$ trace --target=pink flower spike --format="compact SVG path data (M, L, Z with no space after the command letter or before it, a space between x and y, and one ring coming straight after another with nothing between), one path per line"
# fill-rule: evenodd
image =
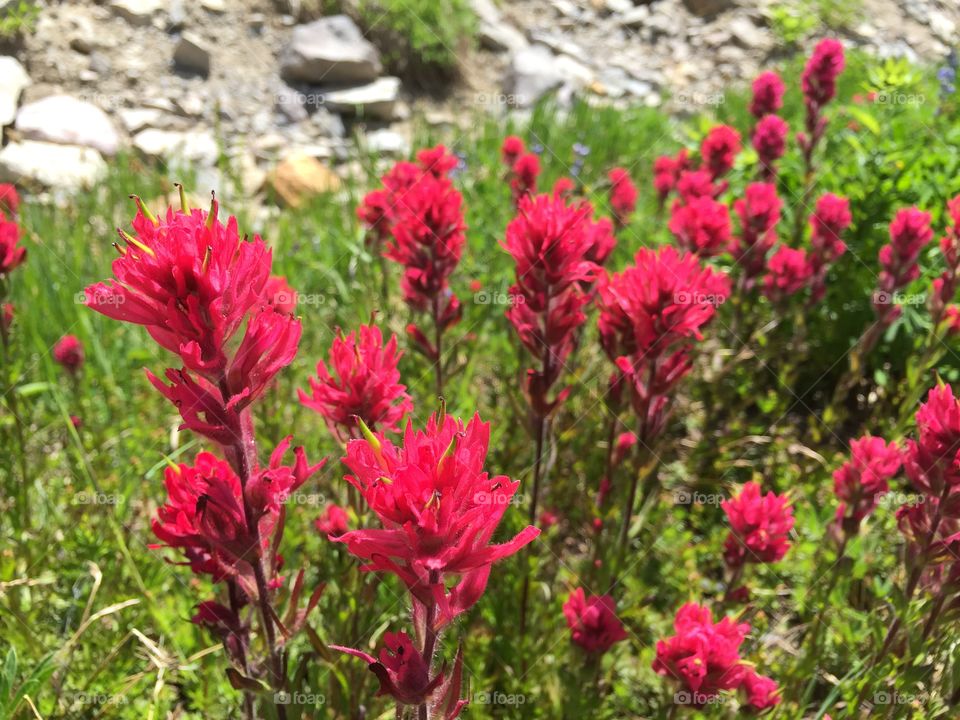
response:
M563 613L571 632L572 641L591 654L604 654L616 643L627 639L627 634L622 623L616 615L615 605L611 596L586 596L583 588L576 588L563 606Z
M730 567L738 567L746 563L771 563L781 560L789 548L788 535L794 524L793 512L788 499L770 492L762 496L760 486L754 482L748 482L737 497L723 501L721 505L732 528L725 544L724 558Z

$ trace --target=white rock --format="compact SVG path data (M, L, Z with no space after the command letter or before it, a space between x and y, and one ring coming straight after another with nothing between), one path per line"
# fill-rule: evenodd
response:
M105 112L95 105L68 95L54 95L23 106L17 114L15 126L24 138L63 144L91 147L107 155L114 155L119 147L119 137L111 121Z
M156 125L160 120L162 116L162 112L156 109L148 108L137 108L135 109L120 109L119 114L120 120L127 132L133 134L146 127Z
M325 92L324 96L324 106L329 110L336 112L348 112L387 120L392 119L401 84L399 78L386 76L378 79L371 83L361 86Z
M30 79L23 67L15 58L4 56L0 58L0 127L8 125L12 122L16 115L19 99L22 92L30 83Z
M471 6L479 20L478 32L481 43L484 47L494 51L515 51L527 46L528 42L523 33L503 19L499 10L492 0L471 0Z
M336 15L294 28L290 42L281 54L281 76L292 82L333 83L357 83L373 81L380 73L382 68L377 49L367 40L350 18L344 15Z
M174 52L174 62L180 68L206 75L210 74L211 54L204 41L194 33L186 32L181 35Z
M106 173L107 167L103 158L95 149L26 140L9 144L0 151L0 181L16 182L25 178L47 187L70 190L91 187Z
M617 16L616 22L625 27L634 28L642 26L650 16L650 8L646 5L638 5L630 10Z
M213 165L218 158L219 148L212 134L208 131L198 130L181 132L150 128L138 133L133 140L134 147L149 157L167 162L180 161L194 162L203 165Z
M219 14L226 12L226 5L224 0L201 0L200 5L207 11Z
M162 10L165 4L164 0L111 0L110 6L115 12L123 17L132 24L140 26L148 25L151 23L153 16Z
M410 149L410 145L404 137L398 132L387 129L382 129L369 133L366 137L366 145L370 152L384 155L405 156L409 154Z
M948 43L952 43L956 41L956 23L943 13L938 10L931 10L929 17L929 25L933 33L944 42Z

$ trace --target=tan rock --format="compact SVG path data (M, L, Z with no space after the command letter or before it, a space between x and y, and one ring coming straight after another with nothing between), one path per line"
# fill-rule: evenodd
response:
M299 207L313 197L338 190L341 185L340 177L330 168L312 156L302 152L295 152L282 160L268 177L269 184L281 202L289 207Z

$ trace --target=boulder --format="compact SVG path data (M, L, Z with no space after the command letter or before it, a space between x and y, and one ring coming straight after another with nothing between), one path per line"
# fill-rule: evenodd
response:
M291 82L324 83L362 83L371 81L378 77L382 69L377 49L363 37L362 33L348 16L336 15L295 27L290 42L282 52L280 59L282 77Z
M8 125L13 121L16 116L19 99L22 92L30 83L30 78L20 63L14 57L2 56L0 60L0 127Z
M16 117L15 127L24 138L68 145L75 145L93 148L107 155L114 155L119 148L119 137L110 119L102 109L93 104L68 95L53 95L21 107Z
M100 153L91 148L63 145L27 140L8 144L0 150L0 182L21 182L25 180L50 188L72 190L92 187L106 174L107 166Z
M531 106L544 95L562 85L565 79L562 68L558 63L556 57L545 45L535 44L513 53L504 80L504 92L511 104L523 107Z
M213 134L206 130L176 131L148 128L138 133L133 140L134 147L149 157L166 162L184 161L209 166L216 163L220 151Z
M194 33L186 32L181 35L174 52L174 62L179 68L206 76L210 74L211 60L211 54L204 41Z
M323 94L324 102L324 107L333 112L348 113L386 120L393 119L401 84L397 77L388 77L379 78L371 83L361 86L328 91Z

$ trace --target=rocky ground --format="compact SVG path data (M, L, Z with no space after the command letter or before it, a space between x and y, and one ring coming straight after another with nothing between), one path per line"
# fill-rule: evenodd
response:
M731 83L749 79L785 52L768 22L774 0L559 0L471 0L480 21L481 48L460 53L460 80L438 92L418 96L384 71L381 53L346 15L308 21L294 16L298 3L275 4L269 0L78 0L43 3L34 30L0 62L0 126L4 126L4 144L0 152L0 179L63 190L94 183L110 157L125 147L174 166L185 162L200 169L202 184L221 187L216 160L225 154L239 171L242 192L253 195L269 184L283 202L296 204L307 194L336 186L339 174L349 171L354 136L373 152L391 156L407 153L412 114L434 123L468 122L474 111L521 112L547 93L555 93L562 104L578 94L596 102L662 104L681 112L714 102ZM957 41L960 6L955 0L865 0L857 21L842 35L848 43L882 55L901 55L938 62ZM0 12L17 3L0 0Z

